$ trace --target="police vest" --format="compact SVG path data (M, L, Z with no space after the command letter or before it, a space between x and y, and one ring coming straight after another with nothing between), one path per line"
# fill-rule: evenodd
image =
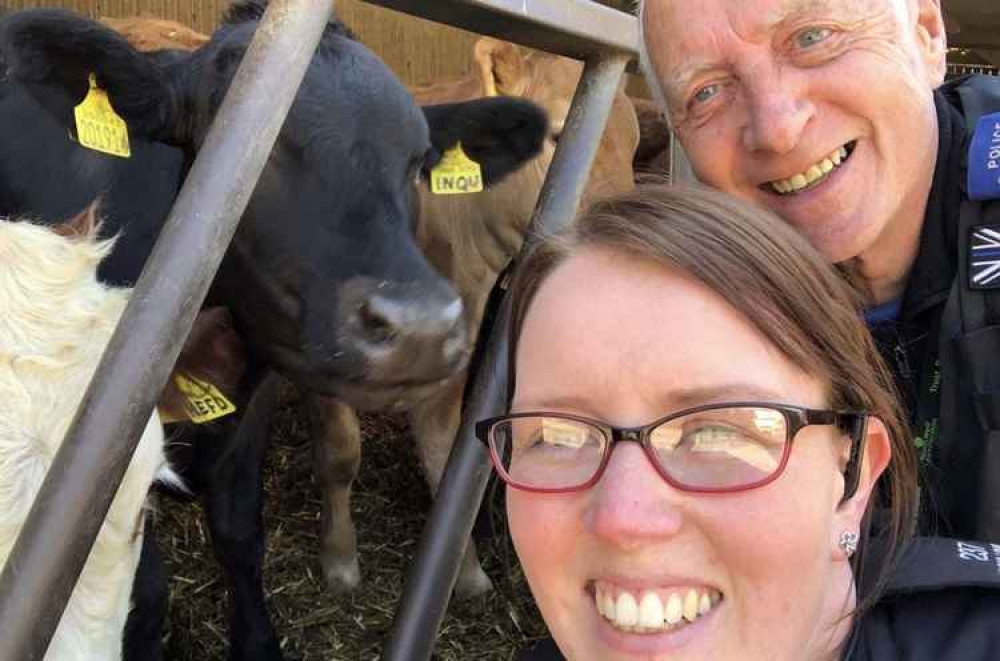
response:
M980 484L975 538L1000 542L1000 79L988 76L972 76L949 84L960 100L969 135L965 189L959 216L958 247L958 271L943 314L942 329L949 329L949 337L941 337L941 358L946 388L949 380L962 380L962 388L968 388L974 403L975 412L960 410L962 399L942 399L942 418L956 420L961 416L975 415L983 435L979 476L968 476ZM963 439L953 438L947 442L961 443ZM967 479L957 475L950 479Z

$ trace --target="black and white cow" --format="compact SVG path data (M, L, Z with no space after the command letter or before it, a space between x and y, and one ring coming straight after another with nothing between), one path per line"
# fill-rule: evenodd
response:
M415 182L457 141L481 165L487 186L498 181L538 153L547 131L545 113L523 101L498 98L420 109L389 69L334 21L327 28L209 294L209 304L226 305L248 350L235 414L190 433L194 457L185 481L200 491L217 555L227 575L231 596L231 659L281 659L281 652L266 610L262 586L263 543L260 466L267 443L277 372L310 390L367 408L420 395L464 366L469 349L461 302L453 289L429 266L412 239L418 217ZM101 275L109 282L134 282L264 11L261 1L235 4L207 45L191 53L141 54L108 28L71 13L55 10L24 11L0 16L0 213L56 219L66 217L100 194L107 219L102 231L123 234ZM132 157L126 160L88 150L76 143L72 109L85 97L92 72L129 128ZM157 630L147 622L130 623L126 657L146 660L159 658ZM136 594L136 612L147 618L158 618L163 585Z

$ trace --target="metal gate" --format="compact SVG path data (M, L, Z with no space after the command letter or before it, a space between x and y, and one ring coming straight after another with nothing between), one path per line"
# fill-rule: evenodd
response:
M170 214L161 235L39 493L0 577L0 660L41 661L145 425L174 364L268 156L332 10L334 0L272 0ZM588 0L366 0L391 9L585 61L585 68L536 206L529 236L553 232L574 219L621 76L638 55L637 18ZM507 382L505 363L509 301L503 296L478 369L472 378L459 432L398 609L384 657L393 661L429 658L490 473L488 456L473 434L473 422L502 410Z

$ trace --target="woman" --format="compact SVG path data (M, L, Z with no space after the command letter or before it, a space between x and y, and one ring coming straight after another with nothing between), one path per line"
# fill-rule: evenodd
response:
M546 241L522 264L512 289L511 414L478 423L478 436L490 445L496 470L507 484L508 523L526 578L557 646L543 645L525 659L656 659L793 660L923 658L1000 659L1000 592L990 583L1000 564L976 563L980 593L948 589L948 575L906 574L914 566L959 568L956 542L904 549L916 499L916 461L885 371L843 283L792 229L766 213L712 191L646 187L595 206L569 235ZM879 601L894 570L905 578L902 589L925 588L918 610L905 600ZM961 642L942 648L938 605L965 610L943 634ZM878 497L884 498L877 540L868 540L869 522ZM913 639L893 647L911 624Z

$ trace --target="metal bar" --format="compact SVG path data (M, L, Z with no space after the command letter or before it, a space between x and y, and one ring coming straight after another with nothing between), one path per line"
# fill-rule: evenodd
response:
M616 52L638 53L638 26L636 16L587 0L365 0L367 2L422 18L525 45L530 47L580 59Z
M673 183L695 183L697 179L693 171L692 165L679 141L675 135L671 135L669 150L669 163L670 181Z
M332 0L272 0L216 117L121 320L104 355L0 577L0 660L41 661L136 445L176 359L264 165L333 8Z
M482 361L476 371L463 414L462 423L442 479L414 562L409 569L406 587L396 614L393 631L383 657L388 661L429 659L457 574L458 568L489 478L490 468L486 453L474 434L474 421L495 414L505 406L507 382L506 368L509 297L504 296L495 327L489 330L490 336ZM550 233L568 225L575 217L619 83L629 60L630 55L609 55L588 61L572 104L563 133L541 192L529 236Z

